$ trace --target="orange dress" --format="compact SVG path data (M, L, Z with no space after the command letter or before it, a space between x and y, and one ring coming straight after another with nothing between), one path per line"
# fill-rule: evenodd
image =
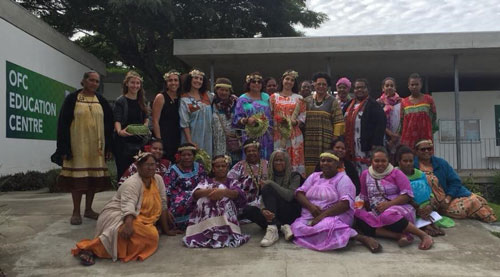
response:
M158 246L159 238L158 230L154 224L159 218L162 211L162 207L160 193L153 177L149 190L143 184L143 199L139 215L133 221L134 234L127 240L118 235L118 241L117 248L118 258L125 262L133 260L144 260L153 254L156 250ZM111 258L111 255L107 252L100 239L97 237L91 240L85 239L77 243L75 249L72 249L72 253L75 257L82 250L92 251L98 258ZM119 229L119 233L123 227L123 223Z

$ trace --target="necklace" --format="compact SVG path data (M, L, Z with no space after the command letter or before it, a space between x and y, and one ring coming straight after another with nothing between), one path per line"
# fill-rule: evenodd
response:
M259 159L258 172L257 176L256 177L253 171L253 170L247 161L245 161L245 164L248 170L253 183L254 183L255 186L258 187L258 182L262 174L262 169L261 162Z
M313 98L313 102L315 107L319 107L318 108L322 106L325 101L326 97L327 98L326 94L325 96L321 102L318 102L317 100L317 96L316 94Z

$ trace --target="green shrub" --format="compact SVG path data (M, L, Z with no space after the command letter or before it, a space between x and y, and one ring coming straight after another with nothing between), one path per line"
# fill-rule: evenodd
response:
M34 171L29 171L24 173L18 173L11 175L4 176L0 177L0 191L21 191L36 190L47 186L46 178L45 174L40 172Z

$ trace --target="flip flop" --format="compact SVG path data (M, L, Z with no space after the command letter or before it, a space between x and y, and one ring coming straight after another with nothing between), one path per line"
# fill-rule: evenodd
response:
M84 217L96 220L98 219L99 213L93 212L95 211L89 211L91 212L86 212L84 213Z
M81 216L72 216L70 220L70 224L73 225L80 225L82 224L82 220Z
M90 266L95 264L94 254L92 252L84 250L82 250L79 255L80 261L82 265L86 266Z

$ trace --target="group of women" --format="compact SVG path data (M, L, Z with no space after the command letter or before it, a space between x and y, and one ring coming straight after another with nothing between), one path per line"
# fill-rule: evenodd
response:
M51 159L64 167L58 182L72 193L75 204L71 224L81 224L80 203L82 194L87 193L85 217L98 219L95 239L80 241L72 252L86 265L94 264L94 257L128 260L144 259L153 254L158 246L159 229L168 235L184 234L183 241L187 247L237 247L247 242L250 237L242 232L240 224L252 221L266 231L260 243L265 248L279 240L279 233L303 247L323 251L345 247L351 239L359 242L375 253L383 249L375 237L393 238L401 246L411 245L414 235L420 239L419 249L431 249L434 236L445 234L441 227L450 226L451 218L475 218L488 222L496 221L496 216L483 198L467 190L446 160L433 156L432 134L435 121L435 107L431 96L421 93L421 78L413 73L409 79L410 96L402 99L397 95L394 78L387 78L382 82L383 95L377 100L370 99L368 80L362 79L354 80L354 97L349 97L351 83L346 77L336 81L337 97L327 92L332 83L327 73L317 73L312 77L313 92L305 97L299 95L298 72L287 70L277 84L276 92L270 95L263 91L263 78L257 71L245 77L245 92L239 97L234 96L230 79L222 78L215 80L215 95L207 91L208 81L202 71L193 70L182 79L178 71L165 73L166 89L155 97L152 112L153 133L156 139L143 147L127 126L148 124L148 110L143 101L142 79L136 72L129 72L123 84L123 96L116 100L114 113L96 92L100 76L94 72L86 73L82 82L83 88L67 97L61 111L59 122L57 151ZM94 193L103 190L109 182L105 159L114 148L120 175L120 188L99 216L91 208ZM211 162L194 160L201 149L212 157ZM439 224L432 217L433 211L441 214L448 224ZM431 223L420 229L415 225L417 216Z

